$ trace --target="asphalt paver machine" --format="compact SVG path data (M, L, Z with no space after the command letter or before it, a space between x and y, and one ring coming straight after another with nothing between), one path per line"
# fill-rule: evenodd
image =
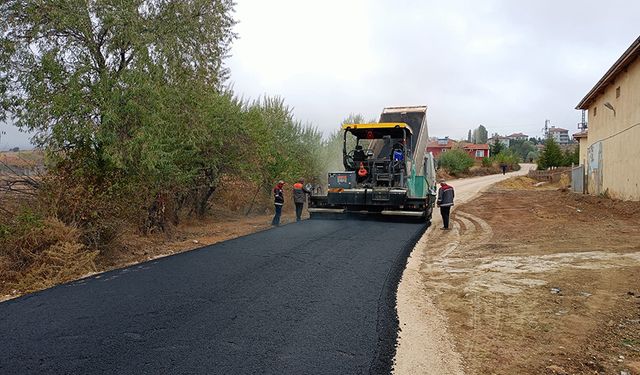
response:
M360 213L412 217L419 220L430 221L435 200L436 192L435 172L433 155L427 152L428 134L426 118L427 106L411 106L409 107L389 107L384 109L378 123L356 124L346 124L342 126L343 136L342 158L344 171L328 172L328 184L326 194L315 194L310 197L309 211L312 218L329 214L339 214Z

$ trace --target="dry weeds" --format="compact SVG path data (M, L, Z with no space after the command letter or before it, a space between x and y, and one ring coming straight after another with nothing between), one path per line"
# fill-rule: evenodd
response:
M34 225L24 233L4 242L4 247L0 256L1 272L4 276L1 287L3 293L14 295L31 292L76 279L80 276L96 270L94 261L98 253L97 251L89 251L79 242L80 232L77 228L66 225L57 219L49 218L39 223Z
M0 237L0 296L0 300L43 289L83 277L91 273L102 272L197 248L269 228L273 209L270 193L271 186L258 189L256 185L241 180L225 177L212 202L212 209L207 217L200 219L193 217L184 218L178 225L169 227L166 232L142 235L134 225L120 225L107 247L85 246L88 230L66 225L60 220L49 218L25 232L9 239ZM283 223L294 221L291 186L287 187ZM64 209L73 212L80 211L75 205ZM83 196L75 191L68 191L64 194ZM12 210L21 205L13 199ZM52 205L65 200L53 199ZM9 202L3 199L3 205ZM250 207L251 213L246 215Z

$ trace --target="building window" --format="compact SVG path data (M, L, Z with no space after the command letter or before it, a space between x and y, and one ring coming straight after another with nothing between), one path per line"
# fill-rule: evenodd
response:
M484 157L484 150L476 150L476 154L475 152L476 157Z
M620 96L620 87L619 85L616 89L616 98L619 98Z
M593 111L593 116L595 117L597 114L597 107L594 106Z

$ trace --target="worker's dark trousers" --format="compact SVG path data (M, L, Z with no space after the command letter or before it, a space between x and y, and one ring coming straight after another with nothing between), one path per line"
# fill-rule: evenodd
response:
M443 227L448 229L449 227L449 220L451 207L449 206L445 207L440 207L440 210L443 221Z
M303 212L304 203L299 203L295 202L296 220L297 221L301 221L302 212Z
M281 225L280 224L280 220L282 209L282 205L274 205L275 207L275 213L274 217L272 221L272 225L275 226Z

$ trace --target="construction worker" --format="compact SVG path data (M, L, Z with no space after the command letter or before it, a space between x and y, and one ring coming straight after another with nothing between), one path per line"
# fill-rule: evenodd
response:
M293 184L293 198L295 206L296 216L296 220L297 222L301 221L301 217L304 205L308 195L312 194L304 185L304 179L300 178L297 183Z
M280 226L280 220L283 204L284 206L284 194L283 189L285 182L281 180L276 184L273 190L274 201L275 211L274 217L272 221L272 226Z
M440 209L441 214L443 221L443 225L442 230L449 230L449 219L451 207L454 205L454 191L453 187L447 184L444 180L439 180L440 186L438 191L437 204Z
M504 174L505 176L506 172L508 165L505 163L501 163L500 166L503 176Z

